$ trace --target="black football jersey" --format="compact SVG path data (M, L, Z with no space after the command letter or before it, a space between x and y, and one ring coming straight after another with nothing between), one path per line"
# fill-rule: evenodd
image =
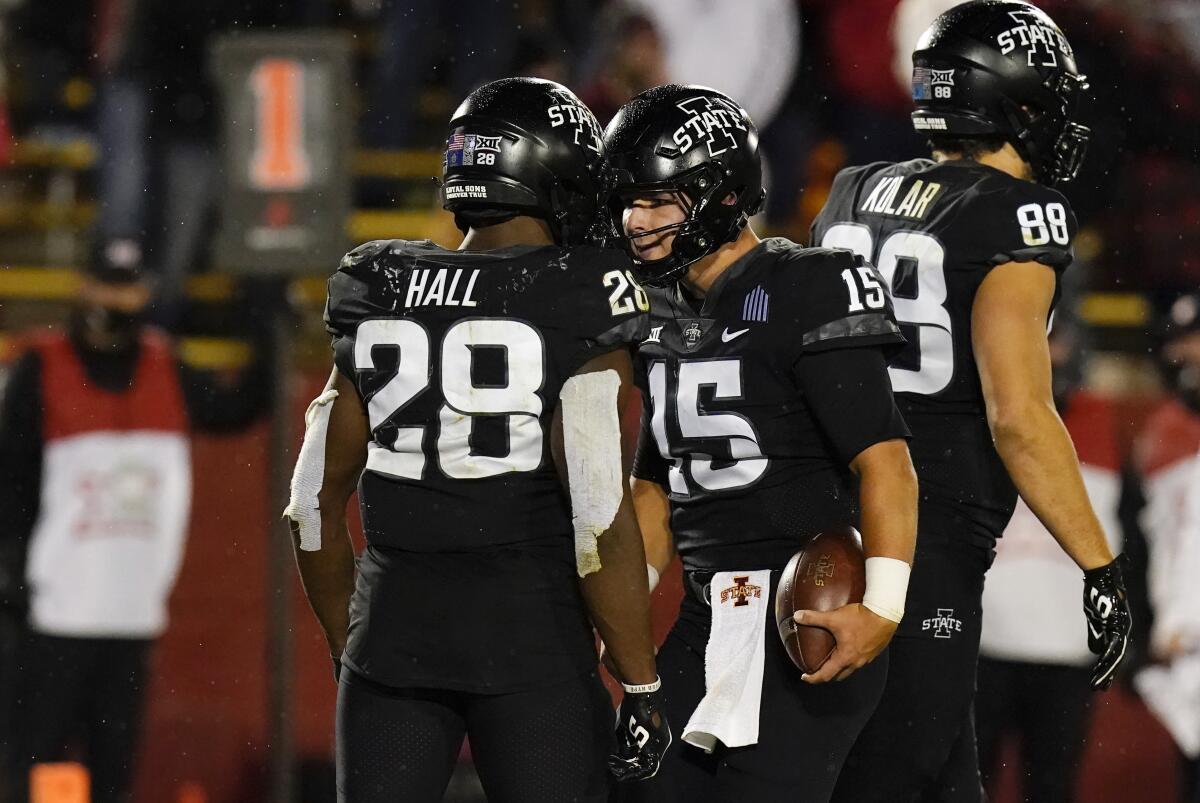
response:
M429 242L371 241L350 253L329 281L326 317L338 368L357 387L368 413L372 435L359 495L367 543L413 551L460 552L572 537L570 506L550 455L550 426L562 384L594 356L636 343L645 337L648 303L621 252L584 247L568 251L555 247L522 246L485 252L449 251Z
M910 447L920 483L920 528L922 540L964 538L989 550L1011 517L1017 494L993 446L971 340L972 307L979 285L993 267L1010 262L1041 262L1058 272L1070 265L1077 224L1066 198L1057 191L971 161L936 162L922 159L899 163L881 163L845 169L835 179L828 202L813 224L811 244L849 249L875 264L891 288L896 314L908 346L891 362L890 371L899 404L914 434Z
M862 259L848 252L803 248L783 239L768 239L721 274L701 302L690 300L680 285L651 291L651 332L639 348L636 373L643 393L643 428L634 475L664 484L671 504L671 529L685 568L692 570L731 570L781 567L808 537L828 527L852 523L858 505L848 462L873 442L908 435L892 400L881 351L893 350L903 343L882 279ZM882 426L861 426L848 409L819 418L816 398L832 388L802 389L797 370L804 355L870 349L887 418Z

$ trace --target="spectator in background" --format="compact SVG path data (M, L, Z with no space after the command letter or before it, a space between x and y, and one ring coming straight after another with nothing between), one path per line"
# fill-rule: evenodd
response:
M794 87L801 50L801 22L797 0L745 0L736 3L707 0L627 0L613 5L620 21L609 49L610 57L596 64L596 84L580 94L604 124L622 103L646 88L670 82L708 86L739 99L760 129L767 195L766 218L776 225L787 218L795 201L796 188L803 185L804 163L812 143L810 120L797 103L785 109ZM780 117L781 126L772 125Z
M78 742L90 772L93 803L126 801L137 742L150 647L166 626L167 605L183 552L191 495L188 427L228 429L245 425L265 406L260 372L251 370L237 387L216 386L205 376L179 366L165 337L141 323L152 291L138 271L136 246L125 241L98 255L83 283L67 329L36 336L11 373L0 414L0 574L0 597L8 620L24 615L29 629L17 656L14 745L8 749L17 783L15 801L25 801L24 782L33 763L67 760Z
M380 15L380 35L362 128L363 142L367 147L392 149L433 145L434 141L423 141L415 127L421 92L431 77L438 78L441 67L448 67L448 89L452 97L464 97L481 84L500 77L513 61L516 38L516 3L491 0L459 0L445 3L438 0L358 0L360 9Z
M1095 657L1088 649L1084 616L1078 606L1079 584L1078 569L1023 501L1019 499L1012 518L997 543L995 560L988 573L983 596L983 618L977 679L976 720L981 772L986 788L993 792L1005 743L1013 737L1019 744L1021 799L1046 803L1073 802L1075 785L1090 718L1090 677ZM1082 327L1066 309L1059 309L1050 339L1056 405L1075 445L1086 490L1115 555L1123 550L1118 514L1122 482L1115 413L1109 401L1080 389L1082 374Z
M799 57L800 35L799 15L796 0L744 0L734 3L705 0L629 0L628 7L650 19L662 38L666 62L666 82L709 86L739 100L761 130L770 125L791 87Z
M1149 594L1154 616L1150 636L1151 665L1140 671L1134 682L1147 705L1173 737L1184 759L1183 800L1189 803L1200 802L1200 584L1200 461L1196 452L1200 449L1200 292L1180 295L1164 315L1162 364L1172 395L1151 417L1138 439L1136 453L1146 504L1141 520L1149 548Z
M619 9L609 26L609 31L601 40L595 78L581 90L580 97L605 127L618 110L635 95L652 87L668 83L662 39L656 26L646 14Z
M105 14L104 48L100 52L101 83L98 110L99 164L97 237L102 249L112 242L133 240L147 251L147 262L160 276L155 316L168 327L178 322L185 276L203 265L208 239L213 227L219 181L217 101L208 49L218 34L262 28L272 29L303 21L305 2L280 3L275 0L215 0L183 4L172 0L96 0Z

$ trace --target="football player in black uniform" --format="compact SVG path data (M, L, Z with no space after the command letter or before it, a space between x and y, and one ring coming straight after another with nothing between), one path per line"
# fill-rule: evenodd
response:
M655 780L622 786L633 800L827 800L844 757L882 693L887 659L880 658L900 618L915 535L916 483L906 444L908 431L895 406L886 369L886 353L902 344L887 292L874 269L850 252L803 248L783 239L760 240L746 223L764 201L757 133L745 110L727 96L705 87L666 85L641 93L622 108L604 133L616 187L609 200L613 235L628 247L651 296L651 328L638 353L638 379L644 399L643 425L635 466L634 496L645 539L652 582L678 551L685 571L686 591L678 619L658 656L669 716L682 738L672 745ZM868 558L867 600L825 614L803 613L803 624L825 627L836 635L837 649L819 671L803 677L786 655L773 618L773 594L784 564L815 533L858 523ZM714 618L749 602L748 593L765 602L769 613L746 621L748 644L761 644L761 665L749 653L759 647L726 650ZM727 668L745 660L751 684L737 702L722 698ZM714 723L704 711L722 711Z
M618 412L633 378L630 345L645 337L647 302L623 253L582 244L597 215L602 164L600 130L590 111L564 86L535 79L506 79L483 86L467 98L452 117L445 155L443 199L467 237L455 252L426 241L378 241L352 250L329 282L326 316L336 363L326 391L311 405L288 510L297 536L296 552L306 592L327 637L339 676L336 742L339 801L440 801L466 733L490 801L594 801L607 797L613 711L600 679L589 613L627 687L618 770L633 777L652 773L670 735L658 699L642 544L622 468ZM345 520L345 506L357 484L367 546L355 564Z
M890 365L893 387L913 435L911 448L921 487L918 545L905 618L892 645L887 692L847 762L835 799L850 802L929 800L978 801L981 797L971 713L980 630L982 584L995 542L1012 514L1018 492L1081 569L1090 648L1099 655L1091 685L1106 688L1125 652L1130 624L1121 573L1086 495L1073 446L1055 410L1046 333L1058 294L1058 275L1071 263L1076 222L1066 198L1050 186L1071 179L1080 167L1089 131L1074 120L1078 98L1086 88L1064 34L1046 14L1024 2L981 0L957 6L938 17L918 42L913 58L914 126L929 136L934 158L847 168L836 177L827 204L814 223L811 243L849 249L875 262L892 290L896 314L909 345Z

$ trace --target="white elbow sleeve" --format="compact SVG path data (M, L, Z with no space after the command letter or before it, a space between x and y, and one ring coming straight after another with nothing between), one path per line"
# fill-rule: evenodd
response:
M324 479L325 452L328 423L333 401L339 396L335 389L327 389L309 404L305 417L305 435L296 463L290 486L290 500L284 514L298 526L300 549L307 551L318 551L321 547L321 520L318 498Z
M569 478L578 575L583 577L601 568L596 539L611 526L621 502L623 489L622 483L621 436L617 404L620 379L614 370L575 375L565 382L560 393L563 424L564 448Z

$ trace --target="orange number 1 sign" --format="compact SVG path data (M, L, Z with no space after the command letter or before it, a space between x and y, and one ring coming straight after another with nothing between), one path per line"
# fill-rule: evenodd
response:
M305 149L304 134L304 67L298 60L282 58L267 58L258 63L250 75L256 103L253 156L250 161L250 176L253 186L259 189L280 191L301 189L307 185L311 177L311 165Z

